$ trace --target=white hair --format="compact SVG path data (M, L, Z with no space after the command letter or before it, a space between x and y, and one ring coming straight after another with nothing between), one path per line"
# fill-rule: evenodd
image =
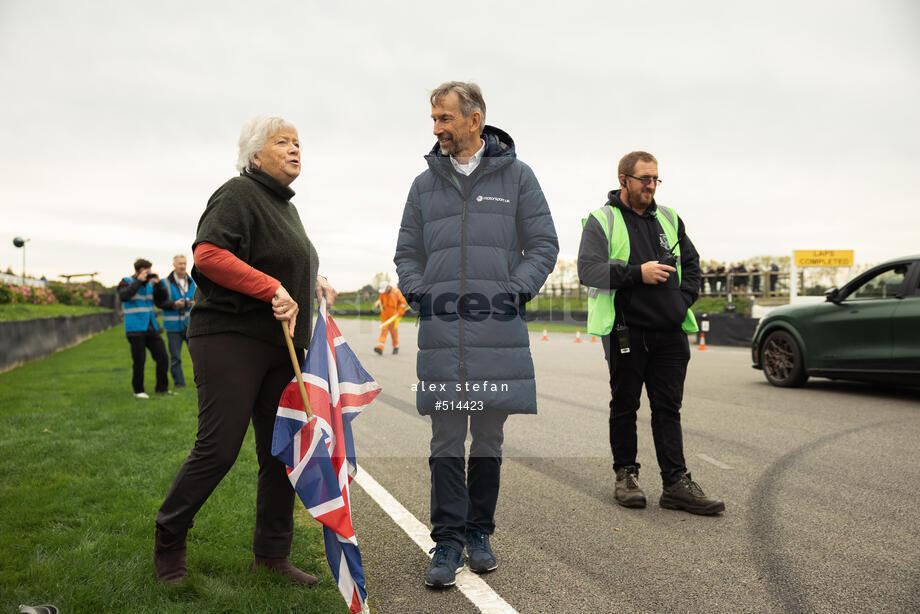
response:
M235 168L240 172L253 170L253 156L262 150L269 137L284 128L296 129L293 125L281 117L261 115L253 118L245 123L241 130L238 146L238 157Z

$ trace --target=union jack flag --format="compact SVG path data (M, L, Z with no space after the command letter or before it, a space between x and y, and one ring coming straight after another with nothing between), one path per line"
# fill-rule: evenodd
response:
M326 556L332 573L351 612L355 613L364 611L367 596L360 552L352 525L349 484L356 473L355 451L351 422L379 393L381 388L363 368L327 311L322 301L302 374L313 416L312 420L307 420L296 378L286 387L279 404L274 428L272 454L284 463L295 490L310 514L323 525Z

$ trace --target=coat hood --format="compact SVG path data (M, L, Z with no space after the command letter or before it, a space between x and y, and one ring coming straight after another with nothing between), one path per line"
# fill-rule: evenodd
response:
M607 205L621 208L624 212L631 211L631 208L622 201L619 196L622 190L620 189L608 191L608 200L606 204ZM645 212L646 213L657 211L657 202L653 199L651 204Z

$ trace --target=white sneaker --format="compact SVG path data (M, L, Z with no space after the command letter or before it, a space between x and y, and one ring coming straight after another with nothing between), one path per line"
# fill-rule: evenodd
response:
M148 394L144 392L139 392L141 393L136 393L135 392L134 397L140 399L148 399L150 398Z

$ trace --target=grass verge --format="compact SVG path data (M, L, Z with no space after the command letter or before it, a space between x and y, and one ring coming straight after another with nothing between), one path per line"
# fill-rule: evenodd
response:
M574 333L579 329L583 335L586 335L586 324L578 325L559 323L535 321L529 321L527 324L528 330L532 332L542 332L545 328L548 332Z
M154 518L174 476L195 441L197 404L194 386L181 391L177 396L152 395L146 402L132 398L129 348L121 327L116 327L75 347L0 374L0 549L0 612L16 612L19 604L54 604L64 612L302 612L322 614L348 612L325 563L320 526L299 511L291 559L295 564L322 579L312 590L296 587L271 573L250 573L252 529L254 524L257 463L250 429L237 462L199 513L189 536L189 580L181 586L167 587L155 583L152 558ZM192 382L191 361L186 351L184 363L187 381ZM148 390L154 381L152 360L147 361Z
M707 313L723 313L728 302L727 298L713 297L701 297L692 305L692 309L696 314ZM742 316L749 317L752 309L752 301L744 298L735 298L733 301L737 314Z
M22 303L0 305L0 321L13 321L46 318L69 315L75 316L110 311L105 307L76 306L59 304L41 305Z

